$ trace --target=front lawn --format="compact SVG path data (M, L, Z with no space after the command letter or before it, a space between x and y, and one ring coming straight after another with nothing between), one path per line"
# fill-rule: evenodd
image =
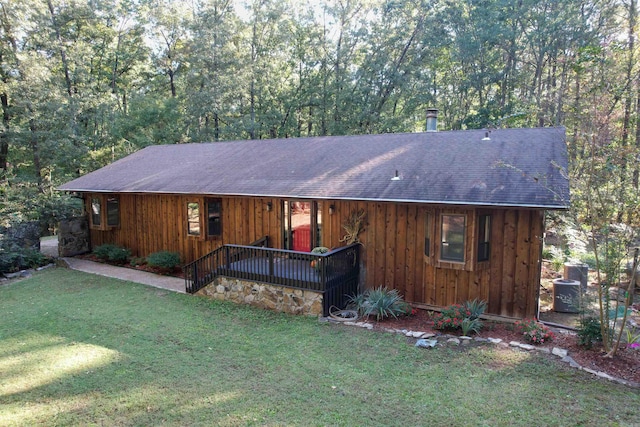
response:
M315 318L296 317L180 294L64 269L52 269L37 273L34 277L0 287L0 425L193 425L382 426L447 425L455 426L544 425L623 425L640 422L640 392L599 379L536 353L489 346L464 351L441 348L430 350L414 348L402 336L318 322Z

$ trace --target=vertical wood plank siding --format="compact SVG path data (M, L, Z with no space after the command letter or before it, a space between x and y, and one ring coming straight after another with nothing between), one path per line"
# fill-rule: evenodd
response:
M338 247L344 234L341 225L353 209L364 209L367 213L365 231L359 236L363 244L364 279L367 287L390 286L398 290L411 303L441 306L478 298L488 301L488 312L508 317L521 318L534 316L537 310L536 299L540 277L539 257L541 252L544 223L543 211L522 209L482 209L482 214L491 214L491 257L489 262L481 263L475 262L476 244L469 244L466 248L466 262L461 265L436 262L438 253L432 255L432 261L428 263L424 254L426 218L427 212L431 215L434 224L431 237L432 247L437 249L440 236L438 221L441 212L467 214L467 238L477 239L477 216L474 209L412 204L400 204L376 202L361 202L356 205L351 202L332 200L322 203L327 207L332 204L337 208L331 217L326 210L324 218L330 218L331 227L326 228L323 240L328 247Z
M269 235L271 247L281 248L281 236L279 223L280 209L279 200L275 199L222 198L222 236L207 239L205 219L206 215L202 212L202 233L200 237L189 236L186 231L187 217L187 202L199 202L201 210L205 209L205 196L119 194L120 204L121 226L107 231L91 229L91 240L93 248L105 243L119 244L132 250L133 255L142 257L154 252L165 250L180 252L183 262L192 261L218 248L223 244L247 244L265 235ZM272 202L272 210L267 212L267 202Z
M543 211L522 209L482 209L482 214L491 214L491 256L489 262L479 263L475 260L476 244L467 244L465 252L465 263L438 262L440 237L439 216L443 213L467 214L466 238L476 241L477 213L476 209L414 204L322 200L322 245L332 248L344 246L342 225L350 213L364 208L366 214L365 231L360 235L362 267L361 273L366 287L388 286L397 289L410 303L443 306L476 298L488 301L488 313L518 318L535 316L540 268L539 261L544 223ZM187 202L199 202L201 210L205 209L205 196L120 194L121 227L105 231L91 229L91 238L93 247L106 243L114 243L130 248L135 256L145 256L159 250L179 251L184 262L192 261L226 244L247 244L268 234L270 247L282 249L282 199L271 198L222 197L222 236L206 239L205 211L202 215L202 236L187 236ZM431 215L431 258L424 257L426 215ZM330 205L334 207L333 214L329 214ZM91 194L87 194L87 209ZM271 203L271 211L267 210L267 203Z

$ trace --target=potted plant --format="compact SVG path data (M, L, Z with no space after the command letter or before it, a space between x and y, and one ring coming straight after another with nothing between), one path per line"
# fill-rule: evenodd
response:
M316 247L312 249L311 253L314 254L322 254L327 253L329 252L329 248L325 247ZM319 272L321 267L321 263L319 259L315 260L312 260L310 265L313 268L318 272Z

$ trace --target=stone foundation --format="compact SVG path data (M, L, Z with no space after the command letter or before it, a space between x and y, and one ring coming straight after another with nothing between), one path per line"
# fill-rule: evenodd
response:
M261 308L292 314L319 316L323 314L323 293L262 283L229 278L219 277L211 284L201 290L196 294L211 297L215 299L250 305Z
M88 221L86 217L79 217L71 219L60 221L58 235L58 252L60 257L68 257L86 253L90 251L90 239Z

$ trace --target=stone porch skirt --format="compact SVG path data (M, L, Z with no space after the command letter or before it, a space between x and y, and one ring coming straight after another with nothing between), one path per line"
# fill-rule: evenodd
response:
M218 277L214 282L197 292L197 295L207 296L215 299L250 305L265 309L293 314L297 314L313 316L321 316L323 312L323 294L319 292L245 280L222 277Z

